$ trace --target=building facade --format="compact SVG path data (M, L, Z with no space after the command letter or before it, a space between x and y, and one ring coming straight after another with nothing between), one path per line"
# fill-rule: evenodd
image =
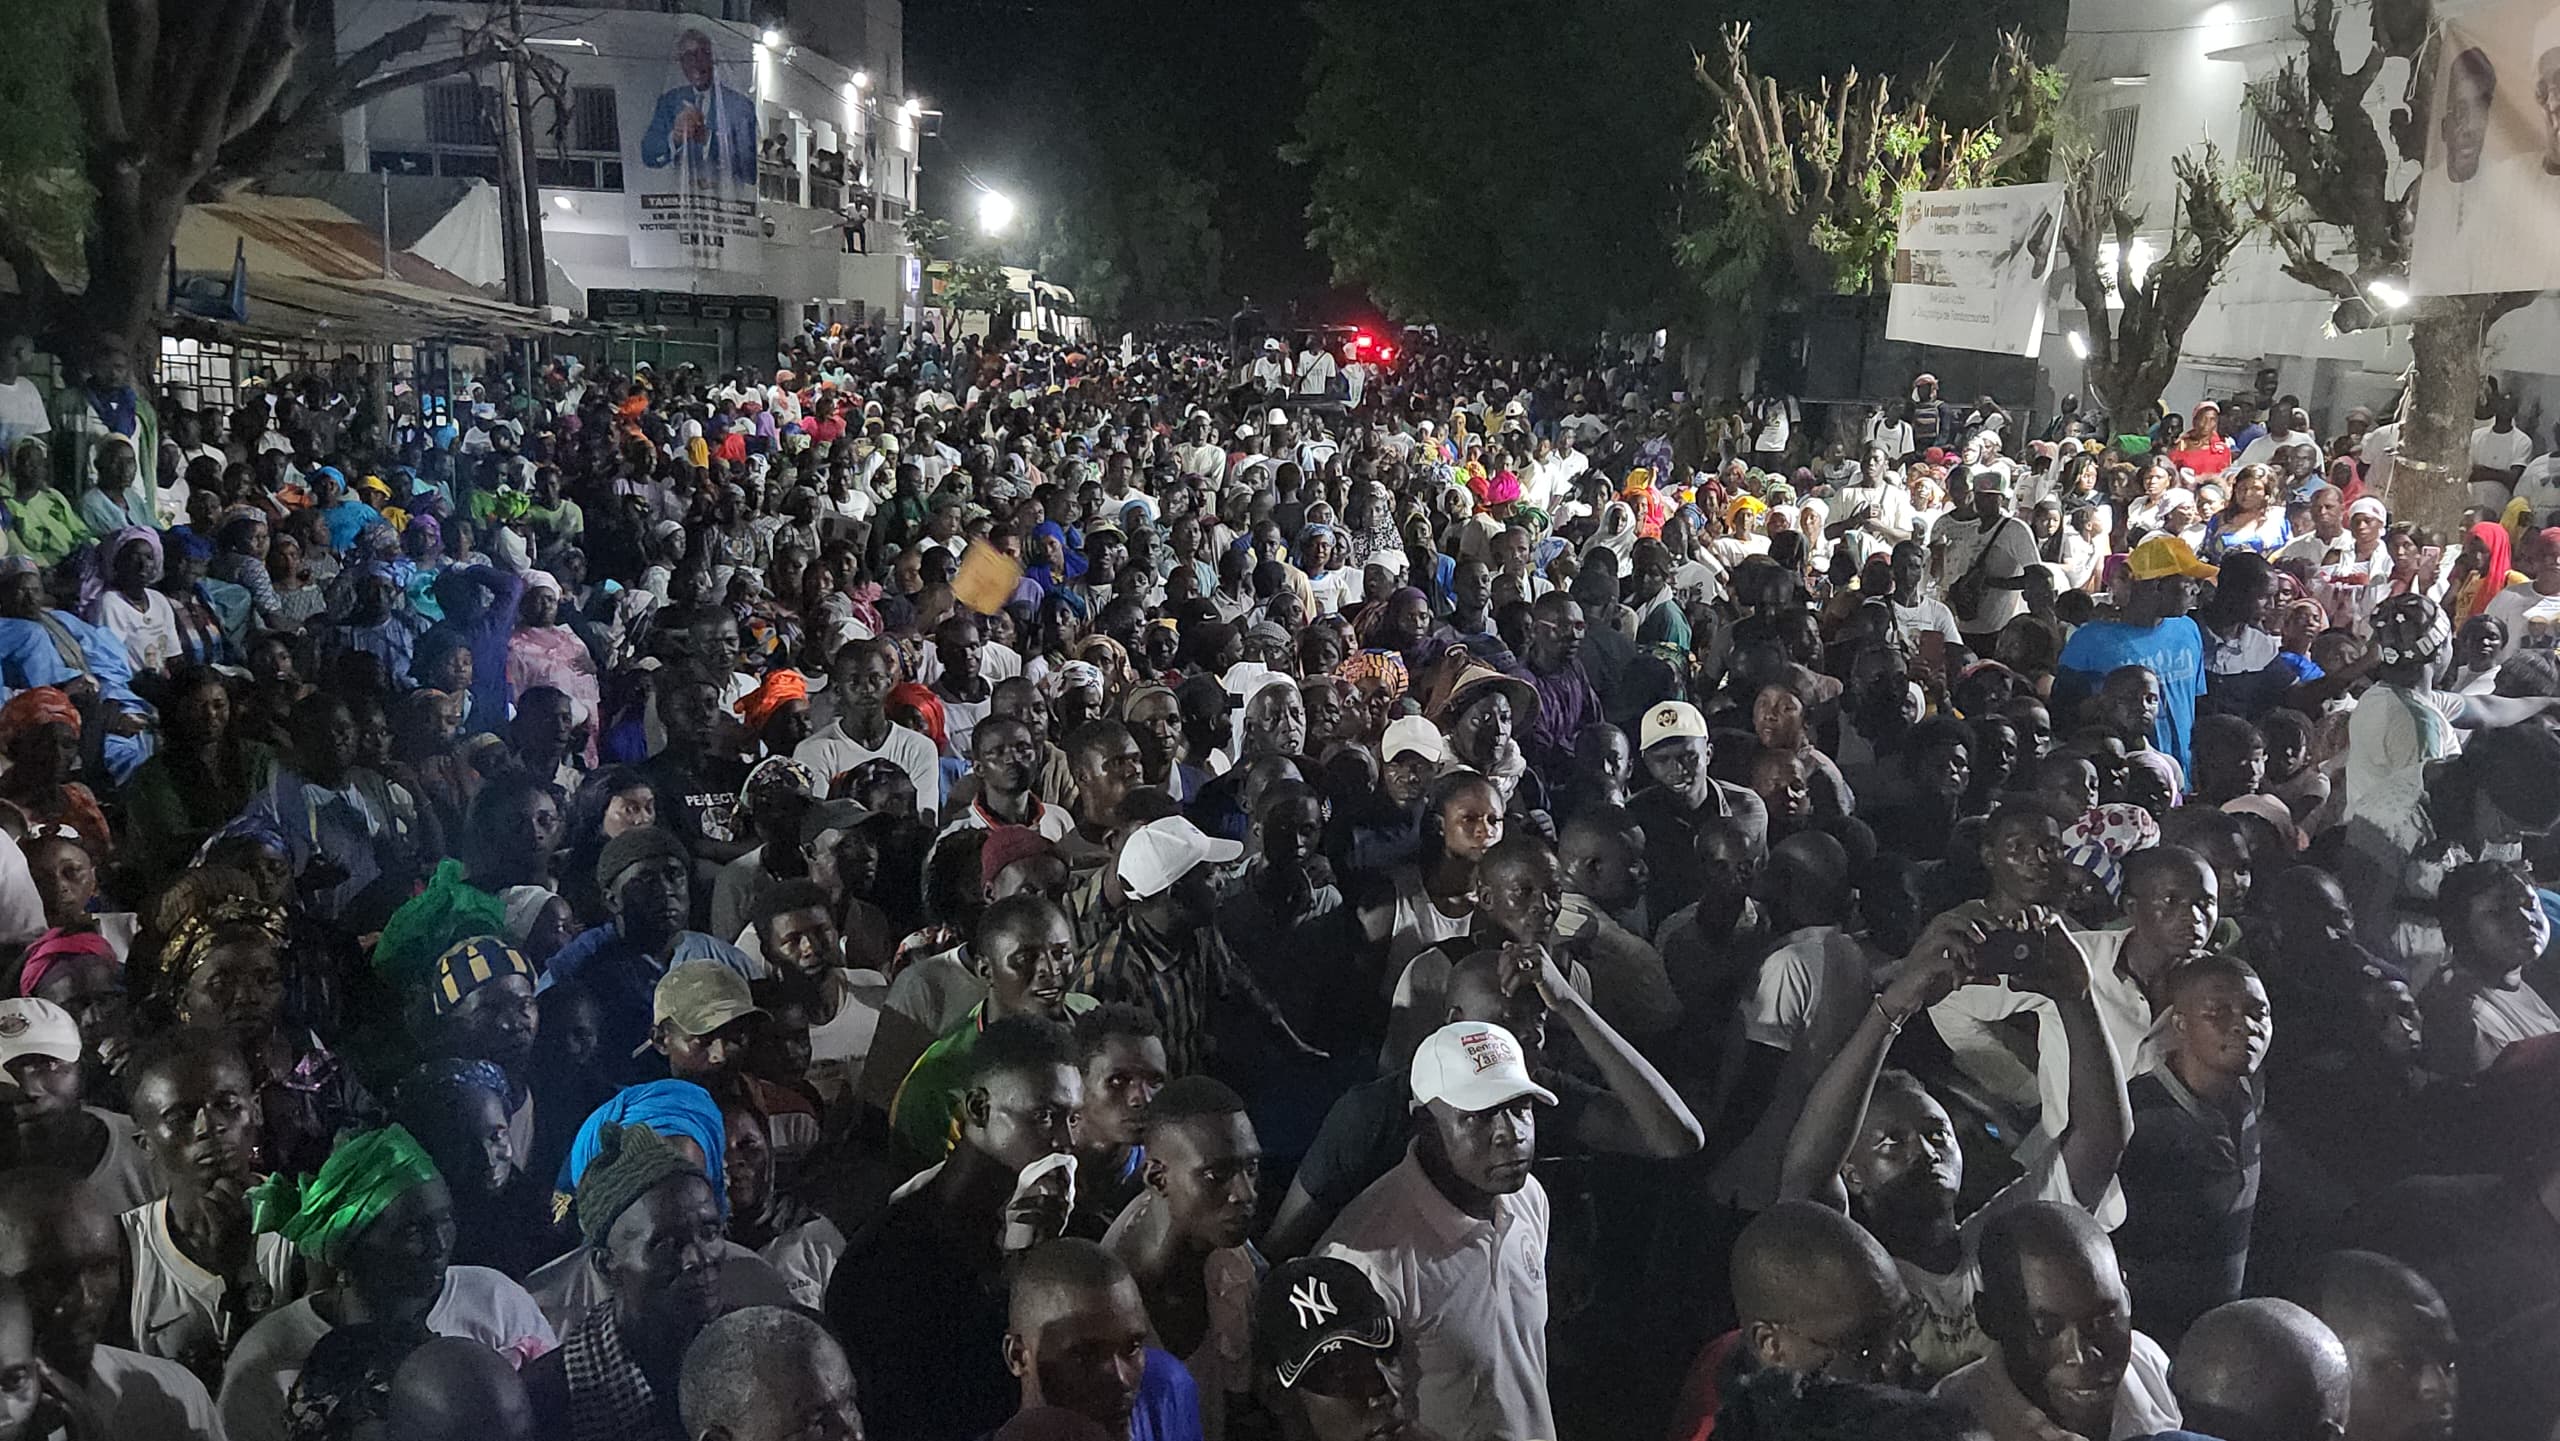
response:
M2264 83L2304 49L2289 0L2073 0L2061 64L2068 81L2066 125L2098 151L2102 163L2123 177L2133 212L2145 219L2133 260L2165 247L2178 202L2172 160L2213 143L2227 169L2275 180L2283 175L2279 154L2247 102L2249 87ZM2163 402L2181 410L2204 397L2248 392L2261 365L2276 367L2280 393L2299 395L2316 420L2332 423L2351 405L2382 406L2392 400L2409 359L2409 330L2393 326L2330 335L2331 298L2285 275L2274 243L2261 236L2243 245L2185 339L2182 364ZM2531 408L2540 401L2545 427L2560 419L2560 301L2548 296L2501 321L2490 333L2486 367ZM2088 324L2065 278L2049 307L2043 359L2054 396L2077 393L2082 386L2068 340ZM2369 12L2361 0L2341 4L2340 43L2346 65L2358 66L2370 48ZM2378 116L2403 93L2407 67L2394 61L2370 92ZM2406 185L2415 168L2403 162L2391 182Z
M551 303L655 333L674 357L722 367L755 358L769 331L788 335L804 324L913 323L923 275L902 228L915 200L921 139L932 119L905 87L901 0L848 0L805 5L805 28L787 5L727 0L664 0L645 9L525 5L522 27L533 52L557 63L564 82L528 106ZM498 179L500 99L492 72L394 92L344 117L341 149L347 171ZM485 7L442 0L387 0L346 14L336 45L343 56L424 14L449 13L458 27L487 23ZM493 188L474 188L496 243L503 244Z

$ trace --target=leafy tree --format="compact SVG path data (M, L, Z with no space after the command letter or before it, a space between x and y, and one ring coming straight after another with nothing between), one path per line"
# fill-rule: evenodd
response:
M394 90L480 69L508 56L541 68L547 63L527 51L499 9L469 24L447 13L424 16L341 58L334 56L326 0L17 0L39 25L58 24L58 46L22 47L12 10L12 50L30 49L59 69L60 96L39 105L44 143L31 154L21 148L7 163L35 170L45 193L0 204L0 254L40 327L60 342L117 336L145 352L168 252L186 206L269 169L327 129L344 112ZM76 267L67 266L60 228L84 192L89 203ZM28 56L11 56L12 80L22 79ZM414 58L430 46L441 52L433 59Z
M1281 153L1310 172L1309 244L1327 257L1337 283L1362 286L1394 315L1492 335L1579 340L1613 324L1659 325L1665 299L1675 293L1667 224L1682 186L1682 144L1698 102L1685 77L1695 21L1646 0L1581 0L1567 7L1536 0L1313 1L1318 37L1296 139Z
M2384 324L2409 324L2413 359L2399 452L2386 486L2393 511L2450 532L2467 500L2469 449L2489 325L2535 298L2532 293L2422 297L2402 309L2377 311L2371 286L2404 283L2420 178L2394 183L2394 159L2423 166L2431 109L2426 72L2434 58L2431 0L2371 0L2371 50L2362 65L2349 70L2340 55L2338 0L2301 0L2296 25L2307 49L2249 96L2281 155L2288 184L2259 206L2292 277L2337 298L2331 322L2342 333ZM2408 78L2385 132L2369 103L2387 62L2405 61Z
M2061 85L2055 72L2035 64L2019 31L2002 35L1983 96L1986 119L1955 127L1933 107L1944 74L1933 65L1906 94L1898 94L1891 76L1849 70L1836 82L1826 76L1809 89L1786 90L1751 64L1748 24L1728 28L1720 60L1699 59L1696 79L1713 100L1713 119L1690 161L1711 196L1708 224L1686 236L1682 254L1701 281L1723 295L1776 278L1803 295L1883 293L1903 198L1914 191L1980 187L2001 181L2047 134Z
M2061 241L2077 297L2088 319L2087 385L2098 406L2124 430L2146 422L2178 367L2183 339L2231 256L2253 227L2220 168L2218 151L2208 143L2201 156L2183 155L2174 160L2180 197L2166 250L2138 280L2133 265L2136 235L2143 218L2127 211L2122 193L2105 190L2097 154L2081 154L2071 163ZM2107 272L2102 247L2111 240L2117 248L2113 272ZM2121 303L2120 311L2110 309L2110 297Z

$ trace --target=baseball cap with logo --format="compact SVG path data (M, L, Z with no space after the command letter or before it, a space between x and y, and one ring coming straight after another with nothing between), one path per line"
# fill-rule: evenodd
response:
M2134 547L2127 559L2128 568L2136 581L2147 581L2181 575L2202 580L2212 580L2218 576L2218 568L2200 560L2186 541L2174 535L2155 534Z
M1478 1112L1501 1107L1528 1095L1548 1105L1558 1104L1556 1095L1532 1079L1517 1039L1506 1028L1487 1022L1462 1021L1446 1025L1424 1040L1414 1056L1408 1075L1415 1104L1441 1101L1462 1112Z
M1438 727L1424 717L1408 716L1392 721L1384 733L1381 750L1383 761L1391 763L1403 755L1418 754L1435 764L1446 763L1450 754L1445 737Z
M78 1026L69 1012L55 1003L35 998L0 999L0 1079L15 1085L15 1077L6 1071L7 1064L26 1056L42 1056L66 1063L76 1063L82 1054L82 1041Z
M765 1014L753 1001L748 979L720 961L700 960L675 965L658 982L654 992L653 1021L669 1023L688 1036L706 1036L746 1016Z
M1223 864L1239 858L1243 849L1240 843L1209 837L1188 819L1177 816L1150 822L1132 832L1123 844L1117 869L1131 900L1147 899L1164 893L1201 863Z
M1682 701L1665 701L1652 706L1645 714L1641 723L1639 749L1648 749L1659 741L1682 738L1704 738L1710 734L1701 712L1693 704Z
M1351 1263L1332 1256L1294 1259L1270 1270L1256 1297L1253 1332L1262 1365L1272 1370L1283 1388L1295 1388L1321 1358L1349 1347L1384 1353L1397 1344L1394 1320L1366 1275Z

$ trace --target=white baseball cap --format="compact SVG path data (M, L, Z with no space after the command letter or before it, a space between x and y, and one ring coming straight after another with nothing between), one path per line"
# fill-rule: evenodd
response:
M1546 1105L1557 1105L1557 1096L1531 1079L1519 1042L1506 1028L1489 1022L1460 1021L1442 1027L1422 1042L1410 1066L1410 1086L1415 1104L1440 1101L1463 1113L1491 1110L1530 1095Z
M1450 755L1445 737L1436 725L1422 716L1408 716L1392 721L1386 730L1382 742L1382 760L1390 763L1407 754L1418 754L1435 764L1446 763Z
M1202 863L1223 864L1236 860L1244 848L1236 842L1211 838L1185 817L1172 817L1147 823L1131 834L1123 844L1117 869L1131 899L1147 899L1163 893Z
M1641 723L1639 749L1648 749L1659 741L1680 738L1706 738L1710 733L1703 716L1696 706L1684 701L1664 701L1646 710Z
M16 1083L6 1070L8 1062L35 1054L66 1063L76 1063L82 1055L82 1039L77 1023L67 1010L52 1002L34 998L0 999L0 1080Z

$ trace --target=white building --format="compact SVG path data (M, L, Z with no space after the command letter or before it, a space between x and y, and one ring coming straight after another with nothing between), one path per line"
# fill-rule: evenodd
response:
M670 353L724 366L759 353L806 323L914 322L922 275L902 229L915 198L925 103L905 91L901 0L844 0L810 5L804 34L772 0L660 0L649 9L525 5L529 42L566 72L568 112L539 97L532 107L550 303L663 336ZM498 179L493 71L391 93L344 117L342 144L346 170ZM712 117L704 154L731 135L755 140L750 192L746 156L704 167L735 189L737 229L727 244L645 246L634 239L638 199L624 180L644 173L665 190L666 145L667 114L698 94ZM342 11L337 48L343 56L423 14L449 13L458 27L487 23L486 6L449 0L381 0ZM488 207L488 273L466 276L491 283L502 239L494 187L476 187L471 203ZM715 63L715 83L697 90L678 47L706 43ZM403 60L413 64L454 48L448 39Z
M2246 87L2266 80L2303 49L2289 0L2073 0L2061 65L2068 80L2067 118L2127 177L2132 210L2145 218L2146 244L2164 247L2177 202L2172 158L2213 142L2228 166L2281 175L2281 159L2246 102ZM2286 276L2273 243L2261 236L2240 249L2184 342L2184 359L2163 403L2181 411L2205 396L2248 392L2260 364L2278 368L2278 393L2299 395L2318 425L2334 426L2350 405L2381 406L2391 398L2410 354L2406 327L2386 327L2337 337L2326 334L2334 300ZM2524 396L2527 415L2540 400L2546 428L2560 417L2560 301L2548 296L2499 322L2490 334L2487 369ZM2057 397L2082 389L2068 334L2086 323L2066 281L2048 318L2043 354L2049 381ZM2370 49L2369 17L2361 0L2341 4L2340 39L2344 62L2355 67ZM2378 114L2402 93L2406 66L2393 61L2370 93ZM2413 172L2403 163L2393 181L2395 192Z

